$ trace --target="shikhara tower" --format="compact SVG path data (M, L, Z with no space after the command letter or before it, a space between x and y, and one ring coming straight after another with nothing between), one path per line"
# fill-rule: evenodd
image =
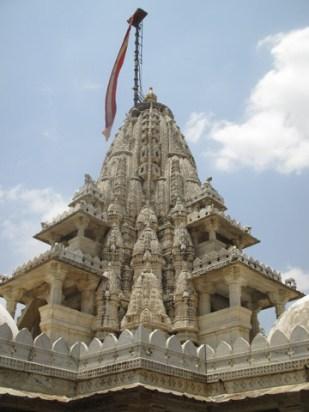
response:
M279 273L244 254L243 249L258 242L248 227L244 227L227 214L224 200L213 187L209 177L203 185L199 180L194 160L170 109L158 101L151 89L143 101L131 109L107 153L99 178L95 180L86 174L84 185L74 196L67 210L51 222L44 223L36 238L51 245L49 250L18 268L12 276L0 278L0 295L6 298L8 312L0 305L0 409L9 412L25 411L32 412L146 412L239 412L302 412L309 403L308 351L309 345L309 300L306 296L284 311L285 302L302 297L292 278L282 283ZM258 312L274 305L279 320L267 337L259 333ZM16 324L12 318L18 302L26 305Z
M87 174L84 185L74 196L67 211L51 222L42 223L42 230L34 237L51 245L48 251L17 269L12 277L3 279L0 292L6 299L9 312L13 315L18 301L26 306L18 321L19 328L27 327L34 337L43 332L52 340L63 337L70 343L80 340L88 343L95 337L102 339L110 333L118 335L124 330L135 330L141 325L151 330L157 329L177 336L181 342L190 339L197 344L207 343L215 347L222 339L231 344L240 336L250 342L259 331L258 311L275 305L277 316L283 312L285 303L302 295L296 288L293 279L283 283L279 273L244 254L243 249L258 242L249 227L243 226L226 214L226 207L223 199L213 187L210 179L201 184L192 155L170 109L157 101L156 94L150 89L143 102L136 105L130 110L123 125L118 132L105 158L99 178L95 181Z

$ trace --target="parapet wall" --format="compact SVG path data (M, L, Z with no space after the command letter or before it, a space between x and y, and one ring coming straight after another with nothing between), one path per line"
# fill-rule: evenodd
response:
M189 340L182 344L175 335L169 336L159 330L150 331L141 326L134 332L127 330L123 331L118 338L110 333L102 342L95 337L88 346L82 342L76 342L70 347L62 337L52 342L46 334L42 333L33 340L31 334L27 329L23 329L13 338L9 325L5 324L0 327L0 356L28 361L74 371L79 371L130 359L138 357L145 357L146 359L198 373L209 374L216 372L254 367L276 362L281 362L309 358L309 333L305 327L296 325L289 338L278 329L270 339L259 333L250 344L241 336L231 345L223 340L215 349L206 344L197 347Z
M25 372L38 375L45 375L44 379L54 378L71 383L80 382L79 387L85 393L90 388L97 390L102 388L102 376L117 376L121 373L128 375L126 379L130 382L136 370L149 370L148 375L157 382L156 374L175 379L175 389L184 379L188 388L195 384L195 392L201 395L240 391L251 388L257 389L260 385L258 376L264 375L262 384L266 386L299 383L307 380L305 368L309 360L309 332L303 326L296 326L288 339L279 329L269 339L259 333L250 344L244 338L237 338L232 346L223 340L215 349L207 345L196 346L189 340L182 344L175 335L170 336L159 330L150 331L141 326L133 332L125 329L118 338L110 333L102 342L95 337L88 346L81 341L69 346L62 337L53 342L44 333L33 339L28 329L22 329L14 338L9 327L5 324L0 327L0 367L10 372L13 380L15 371L19 373ZM53 393L54 386L50 383L46 393ZM227 383L223 391L220 385L222 381ZM57 393L61 393L61 384L57 383L59 388ZM92 379L96 387L89 384ZM111 379L110 388L115 385Z
M5 324L0 327L0 356L9 359L16 359L76 372L83 372L91 369L139 358L143 358L169 366L205 375L206 369L206 346L202 345L198 348L189 340L182 344L175 335L168 336L159 330L150 331L141 326L134 332L127 330L123 331L118 338L112 334L108 335L102 342L95 337L88 346L83 342L76 342L70 347L62 337L52 342L46 334L42 333L33 340L31 334L27 329L23 329L13 338L9 325Z

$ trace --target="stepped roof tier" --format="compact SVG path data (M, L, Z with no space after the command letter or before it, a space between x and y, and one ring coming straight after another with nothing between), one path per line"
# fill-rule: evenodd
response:
M195 161L170 109L159 101L151 89L143 101L131 109L108 150L99 177L96 181L86 174L83 186L74 196L66 211L50 222L42 224L42 230L34 237L50 245L51 249L17 269L15 273L0 284L0 294L6 298L9 311L13 316L17 302L25 303L25 308L19 321L19 327L27 326L34 336L44 331L52 340L63 336L69 343L79 340L89 343L93 338L104 339L110 332L119 335L124 329L135 330L142 324L149 329L159 329L169 334L176 334L181 343L189 339L199 344L206 343L215 346L223 339L231 344L235 339L243 338L250 342L259 331L257 312L274 305L278 316L283 312L285 303L302 296L292 279L283 284L279 273L244 254L243 249L258 243L249 226L243 226L227 214L224 199L213 187L211 177L202 184L198 177Z

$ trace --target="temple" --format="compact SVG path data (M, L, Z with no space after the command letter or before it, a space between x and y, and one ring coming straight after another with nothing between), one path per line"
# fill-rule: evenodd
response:
M34 237L50 246L46 252L19 267L10 277L1 277L0 295L6 299L7 313L0 327L0 403L6 411L17 411L16 399L24 399L26 411L43 410L124 411L222 411L242 408L247 411L301 411L308 399L309 335L307 321L300 315L287 333L276 324L268 338L261 333L257 314L262 310L274 307L279 321L286 316L285 303L305 296L297 289L294 279L283 281L279 272L247 255L244 250L260 241L251 233L251 228L243 225L229 215L223 198L213 186L211 177L202 183L199 179L194 159L170 109L159 101L151 88L143 100L131 109L108 151L97 180L86 174L83 186L75 193L66 211L51 222L42 222L40 231ZM12 324L18 302L24 305L16 326ZM308 299L299 300L307 308Z

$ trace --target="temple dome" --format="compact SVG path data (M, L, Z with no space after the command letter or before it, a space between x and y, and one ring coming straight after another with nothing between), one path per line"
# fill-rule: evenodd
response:
M1 326L6 323L9 327L11 330L14 337L15 337L18 332L18 329L14 320L12 317L3 305L0 304L0 326Z
M278 329L282 332L288 337L290 337L292 330L297 326L303 326L309 330L309 295L308 295L298 300L287 309L280 317L275 323L270 331L269 336L270 340L272 336Z

